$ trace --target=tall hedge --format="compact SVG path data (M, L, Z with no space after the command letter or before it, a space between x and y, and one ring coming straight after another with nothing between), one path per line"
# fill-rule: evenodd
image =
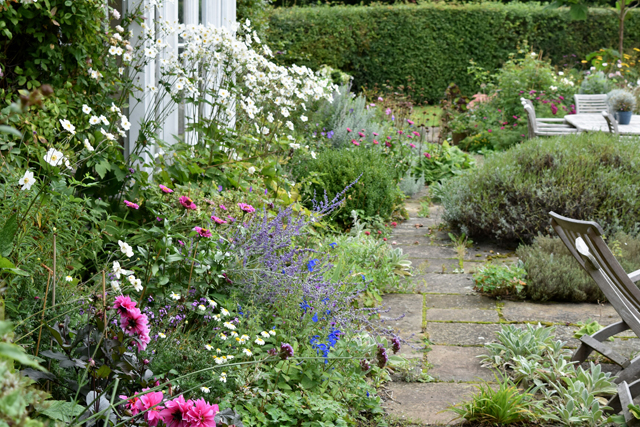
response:
M425 87L426 98L432 101L441 99L448 84L455 81L467 94L476 91L472 77L467 72L470 58L489 71L500 67L516 49L519 42L527 40L532 47L550 56L555 63L562 64L563 56L574 54L581 58L592 51L605 47L616 47L618 26L616 11L612 9L590 9L587 21L571 21L567 9L546 10L540 5L487 3L481 4L453 5L439 4L379 6L349 6L275 9L271 16L268 41L282 63L296 63L316 69L324 63L354 75L356 86L391 83L397 85L406 83L408 75L415 79L415 87ZM640 48L640 11L632 11L626 23L626 46Z

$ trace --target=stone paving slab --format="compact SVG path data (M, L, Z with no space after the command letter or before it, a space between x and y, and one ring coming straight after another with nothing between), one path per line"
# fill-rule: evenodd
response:
M458 259L428 259L427 257L409 256L408 258L421 274L432 273L456 274L453 272L460 268ZM484 263L474 261L463 261L463 271L467 274L474 274Z
M485 381L496 381L493 373L490 369L481 367L480 362L477 356L482 354L486 354L486 350L480 347L439 346L433 346L427 357L428 362L433 366L428 373L440 381L472 382Z
M405 247L410 246L419 246L424 248L426 246L432 246L430 237L422 235L414 235L416 236L402 234L388 239L388 242L393 241L397 242L394 246L402 248L404 253Z
M434 308L445 309L449 308L468 309L496 309L496 300L486 297L478 295L434 295L428 294L425 298L425 304L428 309Z
M590 319L596 320L603 325L608 325L617 322L621 320L611 305L607 304L602 305L585 303L544 303L522 302L506 301L502 310L503 317L509 321L535 321L561 323L569 323L576 324L581 321L585 322Z
M444 344L460 346L474 345L479 346L491 341L495 339L497 331L501 330L501 325L497 324L458 323L445 323L429 322L427 325L427 333L431 342L435 344Z
M432 308L427 310L427 321L469 322L491 322L495 323L499 322L499 317L497 311L488 309L478 309L474 308L466 309L444 309Z
M636 339L625 339L627 340L620 339L616 339L612 342L607 342L614 350L620 354L625 357L630 358L640 355L640 339L634 338Z
M424 333L414 335L411 339L407 339L408 343L402 343L401 347L397 355L398 355L407 359L424 359L425 355L425 348Z
M390 311L386 313L382 313L381 320L384 326L391 326L400 334L403 339L413 339L412 335L422 333L423 301L422 295L412 294L388 294L383 296L383 306ZM397 320L392 320L403 315L405 316Z
M385 407L389 413L409 421L416 421L428 425L453 425L459 423L451 421L458 416L452 412L444 411L451 405L470 397L476 389L472 385L455 383L404 383L394 382L386 386L393 399L385 402Z
M431 260L434 259L439 259L450 260L455 258L455 263L458 264L457 253L453 248L429 245L409 245L407 246L402 246L403 254L410 258L418 258L422 259L427 258ZM431 261L435 264L437 262Z
M414 276L413 280L416 285L418 292L439 293L449 293L466 294L471 292L474 284L473 279L473 275L469 274L448 274L429 273L425 274Z

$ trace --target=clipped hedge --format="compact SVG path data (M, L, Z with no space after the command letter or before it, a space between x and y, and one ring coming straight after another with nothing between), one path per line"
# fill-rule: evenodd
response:
M487 157L482 167L458 177L447 180L439 190L444 208L444 219L453 225L459 227L471 237L485 237L508 241L530 241L540 233L545 234L551 233L549 210L574 219L598 221L608 232L623 231L636 236L640 230L640 182L637 177L640 164L640 146L637 140L621 138L604 133L565 136L546 139L534 139L518 145L503 153L497 153Z
M460 5L438 4L351 7L347 6L302 8L278 8L271 14L268 42L282 63L304 65L316 69L323 63L353 75L357 86L367 85L406 84L410 75L414 80L414 88L424 88L424 95L430 102L441 99L447 86L453 81L466 93L474 93L477 89L472 77L467 72L470 58L489 71L497 70L517 48L520 41L527 40L534 49L550 56L555 63L562 64L563 56L575 54L578 59L593 51L605 47L617 47L618 24L616 12L612 9L591 9L587 21L571 21L567 9L546 10L540 5L490 3ZM625 42L628 47L640 47L640 11L631 11L625 26Z

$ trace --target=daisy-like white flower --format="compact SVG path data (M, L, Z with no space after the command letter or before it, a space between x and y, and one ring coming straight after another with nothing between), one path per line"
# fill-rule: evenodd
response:
M201 311L205 311L206 309L206 307L204 305L200 304L199 306L198 304L198 309Z
M233 323L228 322L224 322L223 325L227 328L231 330L235 330L236 329L235 325L231 324Z
M229 316L230 314L230 312L224 308L221 308L221 315L225 316Z
M222 333L219 334L220 339L224 340L228 340L226 339L228 338L226 334Z
M271 123L273 123L274 119L274 118L272 114L273 113L269 113L267 117L267 120Z
M247 356L251 357L253 354L250 349L244 348L243 351L243 353Z
M131 258L134 254L131 246L125 242L119 240L118 243L121 252L127 256L129 258Z
M281 114L285 117L289 117L290 114L288 109L285 107L284 106L281 110Z
M205 347L207 351L211 351L213 348L214 347L209 344L205 344Z
M89 105L83 104L82 109L83 113L88 114L92 111L91 107L87 106Z
M224 89L220 89L218 93L220 97L225 98L229 96L229 92L228 91Z
M217 321L221 321L221 316L219 315L213 315L212 318Z
M227 355L226 358L228 360L233 360L235 357L232 355Z
M135 275L132 274L127 277L128 281L132 284L134 283L136 279Z
M44 160L52 166L57 166L63 163L64 158L63 154L59 151L53 148L50 148L44 157Z
M231 334L232 337L238 337L238 333L236 331L232 331Z
M120 108L118 107L112 102L110 109L111 112L116 113L120 113Z
M211 391L210 390L208 387L204 386L203 385L200 389L203 393L207 394Z
M124 130L129 130L131 126L131 124L126 117L122 116L121 119L121 125Z
M129 53L124 53L124 55L122 57L124 62L130 62L132 59L132 55Z
M90 118L89 122L91 125L95 125L100 123L100 119L99 117L94 115Z
M122 26L118 25L115 26L116 31L120 32L124 32L124 28Z
M220 377L220 381L226 383L227 381L227 376L225 372L222 372Z
M265 341L259 337L257 339L256 337L255 343L262 346L263 345L265 345Z
M99 118L102 123L106 126L110 125L109 124L109 121L107 119L104 115L101 115Z
M141 279L137 278L133 281L133 283L132 284L137 292L141 292L143 289L143 287L141 283Z
M116 51L115 55L118 56L122 55L124 51L121 47L117 47L116 50Z
M66 276L65 279L67 282L71 282L73 281L73 277L71 276Z
M260 334L261 336L265 338L269 338L270 336L268 332L264 331L263 330Z
M254 171L256 170L255 167L252 166L248 168L247 172L251 175L256 172Z
M117 47L115 46L111 46L108 52L109 52L110 55L116 55L117 49Z
M60 122L63 128L67 131L73 135L75 135L75 126L71 124L72 123L68 120L64 119L60 119Z
M224 359L220 358L222 357L214 357L214 360L216 364L220 364L224 363Z
M218 305L217 304L214 300L210 299L208 299L208 303L214 308Z
M292 122L287 120L286 125L289 129L293 131L294 130L294 126Z
M306 116L302 115L301 114L300 119L301 121L306 122L307 122L308 118Z
M114 261L113 264L112 270L117 279L120 279L121 275L125 275L129 273L127 270L122 269L118 261Z
M18 182L20 186L21 185L22 185L21 190L30 190L33 184L36 182L33 172L27 170L22 178L20 178Z
M310 154L313 159L316 159L316 153L313 151L311 151Z
M216 349L217 354L221 354L222 352L223 351L219 348Z
M158 336L163 339L166 338L166 334L165 334L161 332L160 333L159 331Z
M114 135L110 133L105 131L104 129L100 129L101 133L105 136L106 139L111 141L115 140L115 136Z
M115 280L112 280L110 283L111 287L114 292L118 293L122 290L121 289L119 281Z
M91 152L95 151L93 146L92 146L88 140L88 139L85 138L83 142L85 148L90 152Z
M121 35L117 33L114 33L112 36L112 38L120 42L123 40Z
M174 292L173 291L170 295L170 299L171 297L172 299L177 301L178 300L181 298L180 294L178 294Z
M118 70L119 75L123 75L124 73L124 69L123 67L119 67Z
M269 330L269 334L273 336L277 335L276 334L276 331L274 330Z

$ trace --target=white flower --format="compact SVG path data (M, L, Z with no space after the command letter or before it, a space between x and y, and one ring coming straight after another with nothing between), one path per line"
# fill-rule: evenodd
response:
M110 111L116 113L120 113L120 108L118 107L112 102L112 104L110 108Z
M306 116L302 115L301 114L300 119L301 121L306 122L308 121L308 118Z
M223 351L219 348L216 349L217 354L221 354L222 352Z
M72 282L73 280L72 276L66 276L65 279L68 282Z
M110 125L109 124L109 121L107 119L104 115L101 115L99 118L102 123L106 126Z
M115 280L112 280L110 283L113 291L117 293L119 293L121 290L119 281Z
M255 343L262 346L263 345L265 345L265 341L259 337L255 340Z
M89 152L93 152L94 151L94 147L92 146L88 140L88 139L85 138L83 142L84 146Z
M227 316L230 315L230 312L224 308L221 308L221 313L223 316Z
M145 48L144 50L145 56L147 56L149 58L154 58L157 54L157 50L154 48Z
M564 74L564 72L560 71L558 73L559 76L563 76Z
M126 270L122 269L118 261L114 261L113 264L112 270L117 279L120 279L121 275L126 275L128 272Z
M90 113L92 109L87 105L85 104L83 104L82 109L83 113L88 114Z
M109 52L110 55L116 55L117 49L117 47L115 46L111 46L108 52Z
M114 33L112 36L112 38L120 42L122 42L122 36L118 33Z
M200 389L203 393L207 394L211 391L210 390L208 387L204 386L203 385Z
M273 336L277 335L276 334L276 331L274 330L269 330L269 334Z
M217 321L221 321L221 319L220 315L213 315L212 318Z
M263 331L259 334L261 335L265 338L269 338L270 336L268 332L264 331Z
M213 307L215 308L217 305L217 304L214 300L210 299L208 299L209 304Z
M143 289L143 287L141 283L141 279L137 278L133 281L133 283L132 284L137 292L141 292Z
M100 123L100 118L94 115L90 118L89 122L91 125L95 125L99 123Z
M111 11L113 18L117 20L120 19L121 16L117 9L112 9Z
M118 32L123 32L124 30L124 28L122 26L118 25L116 25L115 28Z
M158 336L163 339L166 338L166 334L165 334L161 332L160 333L159 331Z
M52 166L57 166L63 163L64 157L62 153L53 148L50 148L44 157L44 160Z
M122 116L121 119L121 125L123 129L128 131L130 129L131 125L131 124L125 116Z
M22 186L21 190L30 190L32 186L36 181L34 178L34 173L28 170L27 170L22 178L19 179L18 183Z
M288 109L285 107L284 106L281 110L282 115L285 117L289 117L290 114Z
M273 113L269 113L267 117L267 120L271 123L273 123L274 119L274 118L272 114Z
M226 383L227 381L227 376L225 372L222 372L220 377L220 381Z
M550 86L550 90L555 91L557 91L557 87L555 86Z
M202 305L204 304L199 304L201 305L198 305L198 309L201 311L205 311L206 310L206 306Z
M227 338L227 335L221 332L219 335L220 339L225 340L227 340L228 336Z
M256 169L254 169L256 168L252 166L248 168L247 172L252 175L253 174L254 174Z
M132 59L132 55L129 53L125 53L122 57L124 62L130 62Z
M531 55L532 58L534 58L538 56L538 54L534 52L532 52Z
M124 68L123 67L119 67L118 70L119 75L123 75L124 71Z
M316 159L316 153L313 151L311 151L310 154L313 159Z
M222 364L224 363L224 359L220 357L216 357L218 356L214 357L214 360L216 364Z
M214 347L209 344L205 344L205 347L207 351L211 351L213 348Z
M180 294L178 294L174 292L173 291L170 295L170 299L171 297L172 299L177 301L178 300L181 298Z
M134 283L136 279L135 275L132 274L127 277L128 281L132 284Z
M231 330L235 330L236 329L235 325L231 324L233 323L228 322L224 322L223 325L227 328Z
M228 91L224 89L220 89L218 93L220 97L225 98L229 96L229 92Z
M106 132L104 129L100 129L101 133L104 135L107 140L115 140L115 138L113 134Z
M300 144L295 143L291 143L289 144L291 148L295 149L299 149L300 148Z
M246 356L250 356L249 357L253 355L253 354L249 349L245 348L244 350L243 348L243 352Z
M69 132L73 135L75 135L75 126L70 123L71 122L65 119L60 119L60 122L62 126L65 130Z
M131 246L125 242L123 242L120 240L118 240L118 244L122 253L126 255L129 259L130 258L133 256L133 251Z
M608 63L602 63L602 66L606 67L607 65L608 67Z
M287 120L286 125L289 129L293 131L294 130L294 126L292 122Z

